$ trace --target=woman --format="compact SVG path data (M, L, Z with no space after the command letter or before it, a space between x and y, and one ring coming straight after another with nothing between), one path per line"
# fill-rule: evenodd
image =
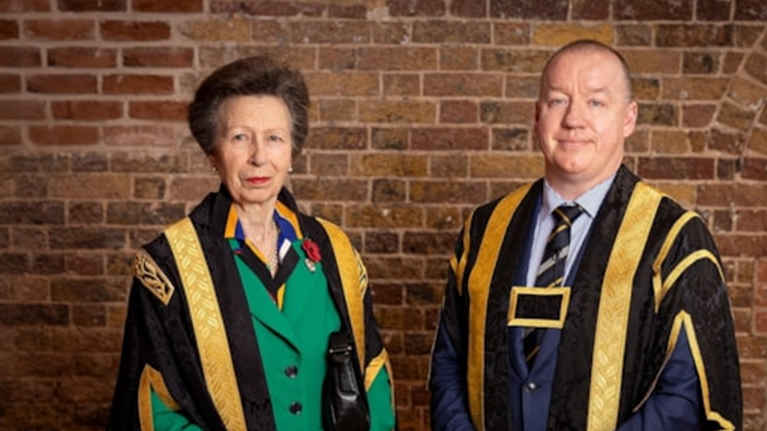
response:
M200 85L188 110L188 122L193 135L222 180L220 190L207 196L188 217L178 222L137 253L119 373L108 429L157 430L199 429L210 430L328 430L323 424L323 384L328 366L328 341L331 334L345 328L352 334L352 358L361 375L369 407L370 430L391 430L396 423L389 360L374 320L366 270L347 236L334 224L300 213L293 197L284 186L294 158L308 135L308 93L302 75L264 56L238 60L215 71Z

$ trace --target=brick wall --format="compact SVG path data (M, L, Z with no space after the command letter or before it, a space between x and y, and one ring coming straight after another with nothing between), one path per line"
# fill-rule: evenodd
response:
M0 0L0 430L94 430L103 428L115 376L133 251L218 185L184 125L184 108L197 81L212 68L245 55L269 51L305 71L313 98L311 137L293 175L292 187L307 210L342 224L360 247L370 271L377 312L393 361L402 430L428 430L428 394L425 388L428 359L449 253L463 216L470 208L541 175L543 166L530 137L538 74L546 57L557 46L576 37L592 37L619 47L633 68L640 107L639 129L629 141L626 162L631 168L706 217L723 254L737 327L744 383L746 430L764 430L767 423L767 136L767 6L764 0L359 0L245 1L211 0Z

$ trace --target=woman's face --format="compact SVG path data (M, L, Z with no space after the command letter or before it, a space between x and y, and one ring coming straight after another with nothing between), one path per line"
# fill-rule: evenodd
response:
M219 124L215 150L209 157L219 176L230 192L234 201L242 206L269 204L274 205L278 194L284 183L291 165L291 120L289 111L286 105L280 98L273 96L236 96L228 99L222 104L219 113Z

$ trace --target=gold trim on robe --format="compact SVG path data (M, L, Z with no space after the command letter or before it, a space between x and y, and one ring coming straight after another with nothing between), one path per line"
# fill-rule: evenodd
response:
M212 280L202 248L191 220L187 217L167 229L165 233L170 245L181 276L189 308L201 362L208 390L223 422L228 430L237 431L246 431L245 418L226 331Z

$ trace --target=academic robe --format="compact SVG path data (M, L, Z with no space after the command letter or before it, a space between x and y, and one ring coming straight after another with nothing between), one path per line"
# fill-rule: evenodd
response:
M720 259L710 234L701 218L643 182L621 166L594 221L570 288L560 290L554 302L539 301L546 289L521 289L512 282L521 278L517 272L527 266L523 256L543 185L542 179L476 209L466 221L453 256L433 354L429 384L432 395L432 417L444 417L466 408L476 430L511 430L510 387L511 367L508 326L520 321L539 321L561 330L548 417L547 430L613 431L646 402L682 331L686 334L699 379L707 430L740 430L742 425L742 397L733 322Z
M265 374L270 368L265 357L277 351L261 352L249 307L245 289L231 247L223 235L232 198L223 186L219 192L209 194L188 217L170 227L157 238L138 252L134 266L134 280L130 296L119 372L107 430L147 430L151 428L153 393L172 409L181 411L194 423L207 430L276 430L272 398L267 386ZM311 238L319 247L322 268L338 316L352 332L355 342L353 356L361 369L367 390L379 376L390 378L391 372L388 357L373 317L372 303L364 267L349 239L340 228L329 222L300 213L291 194L284 188L280 193L278 205L297 227L299 238ZM389 414L394 415L393 390L389 398Z

